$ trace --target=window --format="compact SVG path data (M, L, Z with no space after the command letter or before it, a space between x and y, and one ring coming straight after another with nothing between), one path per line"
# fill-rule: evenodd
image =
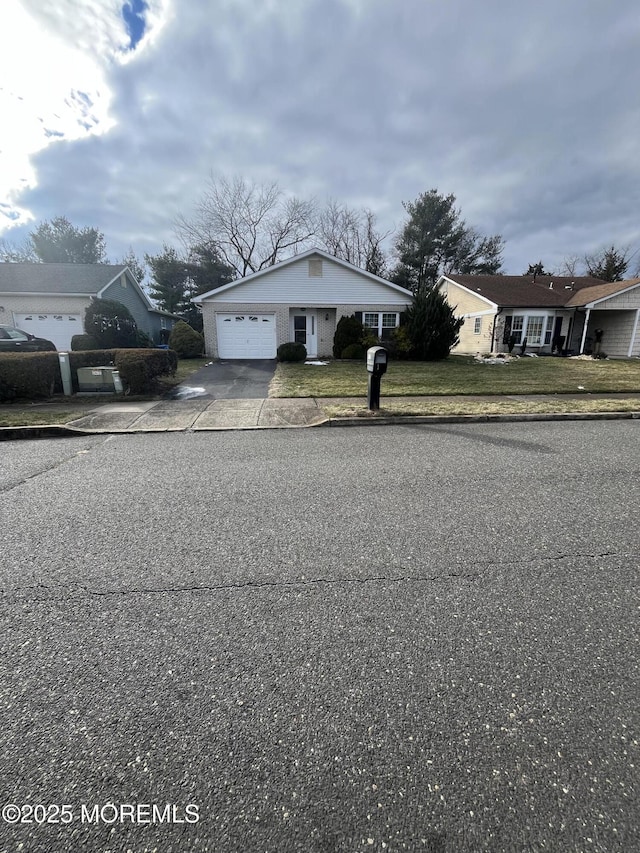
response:
M474 334L477 335L481 334L482 326L482 318L480 317L476 317L474 321Z
M379 339L383 341L391 339L393 330L399 325L399 314L394 312L379 313L373 312L365 312L363 315L363 325L374 333Z
M306 345L307 341L307 319L306 315L296 315L294 318L294 342L299 343Z
M553 329L555 321L555 317L549 316L547 319L547 324L545 334L545 345L548 345L552 343L553 333Z
M551 343L555 319L553 316L543 315L524 314L522 315L505 316L504 344L508 343L509 338L513 338L516 345L521 345L526 337L528 346L538 347Z
M527 320L526 335L528 346L539 346L542 342L542 335L545 318L544 316L529 316Z
M522 335L524 324L524 317L521 315L514 315L512 318L511 331L511 335L516 344L521 344L522 340Z

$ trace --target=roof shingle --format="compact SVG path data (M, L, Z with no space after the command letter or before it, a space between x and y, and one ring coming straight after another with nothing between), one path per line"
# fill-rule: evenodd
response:
M90 264L24 263L0 263L0 293L29 293L78 294L95 295L126 269L126 265Z
M532 308L577 307L624 290L636 283L640 283L640 279L630 281L609 283L590 277L577 277L545 276L537 277L535 283L530 276L484 275L468 275L448 274L446 278L485 298L501 307L510 308Z

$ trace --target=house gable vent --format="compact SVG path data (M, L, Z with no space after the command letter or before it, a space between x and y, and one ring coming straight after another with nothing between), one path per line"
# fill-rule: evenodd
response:
M323 274L322 261L321 257L316 259L308 259L308 273L309 277L322 277Z

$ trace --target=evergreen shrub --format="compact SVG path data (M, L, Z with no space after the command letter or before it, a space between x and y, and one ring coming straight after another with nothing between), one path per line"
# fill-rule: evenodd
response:
M280 345L277 351L277 359L281 362L302 362L306 360L307 356L307 352L306 348L303 344L294 342L288 342Z
M179 358L196 358L202 355L204 348L204 339L202 335L185 322L180 320L174 326L169 337L169 347L176 352Z

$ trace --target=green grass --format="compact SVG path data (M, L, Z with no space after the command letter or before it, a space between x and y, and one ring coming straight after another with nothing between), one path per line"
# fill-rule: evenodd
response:
M535 358L523 357L505 365L484 365L467 356L452 356L442 362L392 362L382 381L382 396L487 395L640 392L640 360L585 360L547 357ZM279 363L270 391L272 397L361 397L367 394L367 375L364 363L335 361L323 366Z
M28 411L17 409L13 411L9 410L0 411L0 427L23 426L61 425L80 417L87 412L80 410L75 411L73 410L63 411L59 410L46 412L40 411Z

